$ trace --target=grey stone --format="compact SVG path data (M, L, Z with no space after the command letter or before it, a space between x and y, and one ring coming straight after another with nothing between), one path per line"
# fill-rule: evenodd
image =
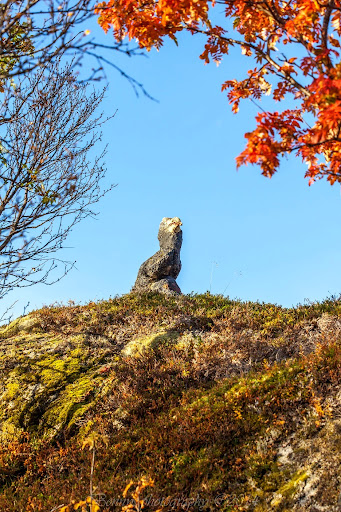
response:
M172 218L163 218L160 224L158 235L160 249L151 257L142 264L138 272L137 278L134 286L132 292L142 293L149 292L157 292L169 295L181 294L181 291L176 281L181 269L180 253L182 242L181 220L177 217Z

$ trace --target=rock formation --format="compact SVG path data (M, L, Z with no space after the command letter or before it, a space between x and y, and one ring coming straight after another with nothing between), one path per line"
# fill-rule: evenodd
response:
M180 253L182 242L181 220L177 217L173 218L163 218L160 224L158 236L160 247L159 251L143 263L140 268L132 292L157 292L171 295L182 293L176 282L176 279L180 272L181 268Z

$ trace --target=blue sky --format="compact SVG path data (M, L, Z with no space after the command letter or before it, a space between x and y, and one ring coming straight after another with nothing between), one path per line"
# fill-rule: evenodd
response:
M239 115L233 115L225 95L220 90L223 80L241 76L253 64L236 50L218 67L214 64L206 65L198 58L203 48L203 39L182 34L178 46L168 41L160 52L152 51L147 58L113 57L119 65L143 84L158 103L141 96L137 98L128 83L113 70L107 68L109 87L102 107L107 114L118 113L103 127L103 144L98 146L98 154L107 143L107 183L117 183L117 187L100 202L98 218L85 220L74 229L61 256L77 261L75 269L59 283L50 287L42 285L12 292L6 299L7 304L17 301L13 311L16 316L28 311L50 303L73 301L82 303L127 293L133 285L140 264L158 249L157 232L161 218L179 216L183 222L182 271L177 281L184 293L210 291L245 300L272 302L288 306L308 300L319 300L341 291L341 276L338 270L341 258L340 220L341 206L340 186L319 182L310 187L304 177L305 168L297 158L283 160L279 173L270 180L261 176L258 167L245 167L236 172L235 158L244 146L244 133L253 128L257 107L249 101L242 103ZM102 41L110 41L113 36L99 32Z

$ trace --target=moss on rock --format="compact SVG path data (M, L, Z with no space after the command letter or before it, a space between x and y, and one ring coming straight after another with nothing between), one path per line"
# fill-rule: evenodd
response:
M0 399L2 406L0 410L0 439L17 438L22 433L26 431L48 437L53 437L59 434L61 430L75 425L77 421L95 401L105 377L99 370L103 367L103 362L111 356L111 345L105 340L91 339L83 335L65 338L50 334L20 334L7 339L0 344L0 360L1 364L0 381Z
M140 338L134 339L127 343L123 349L121 354L124 356L128 356L139 357L146 351L155 349L160 344L166 345L175 343L180 334L174 331L168 331L162 330L147 336L144 336Z
M4 327L0 327L0 340L9 338L22 332L32 333L33 332L38 332L42 331L41 323L39 317L32 314L19 318L13 321L8 325Z

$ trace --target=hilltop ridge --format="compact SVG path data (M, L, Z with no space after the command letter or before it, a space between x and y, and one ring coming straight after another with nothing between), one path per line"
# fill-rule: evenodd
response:
M129 295L83 306L74 305L45 307L0 329L0 510L5 511L52 511L83 499L89 494L90 453L81 446L90 437L95 440L96 452L93 480L100 511L122 510L122 491L131 480L136 484L143 475L154 480L154 487L143 489L148 498L144 510L244 511L341 511L341 415L341 300L337 299L290 308L269 304L242 302L210 294L170 297L155 294Z

